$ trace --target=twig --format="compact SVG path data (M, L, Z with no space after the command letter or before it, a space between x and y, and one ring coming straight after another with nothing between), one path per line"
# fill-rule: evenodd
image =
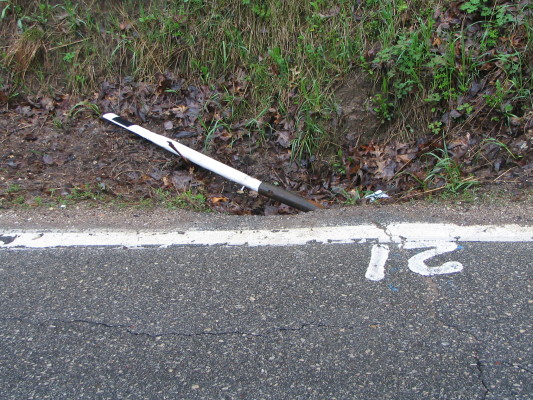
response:
M505 171L496 178L495 178L493 182L496 182L499 178L503 176L513 169L517 167L515 166L512 167Z
M75 44L85 41L86 41L90 38L84 38L86 39L81 39L73 42L61 45L53 47L54 48L47 49L47 51L51 51L65 47Z
M421 196L425 194L431 193L437 191L445 189L446 186L444 186L437 188L428 190L418 193L413 194L409 196L410 195L403 196L405 197L400 197L400 199L404 199L412 197Z
M8 131L7 129L1 128L7 133L5 137L0 142L0 144L4 143L6 141L10 138L11 135L20 130L16 128Z
M125 171L121 171L113 177L113 180L116 180L121 174L131 172L138 172L142 174L144 172L140 170L123 170Z
M390 180L392 180L396 178L402 171L402 170L410 164L416 158L412 158L414 159L409 160L404 164L400 167Z
M178 154L188 167L191 167L192 165L190 161L181 154L181 153L174 145L171 141L168 141L168 145Z
M113 174L115 170L116 169L125 164L126 162L127 164L127 160L125 160L116 165L112 168L110 174ZM123 172L125 171L120 172L119 174ZM116 180L116 177L115 178Z
M416 193L410 196L400 197L400 199L403 199L411 197L419 196L431 193L437 191L442 190L447 188L447 185L441 187L428 190L418 193ZM470 177L465 179L460 183L465 183L470 181L475 180L475 177Z

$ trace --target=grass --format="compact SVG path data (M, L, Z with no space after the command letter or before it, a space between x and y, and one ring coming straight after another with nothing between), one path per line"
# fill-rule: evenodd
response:
M156 74L171 71L196 83L218 87L221 81L232 82L239 90L225 88L224 103L230 105L232 113L225 121L205 121L206 148L216 129L239 119L247 119L257 132L263 132L269 122L257 116L273 108L285 118L294 121L296 131L291 146L293 157L300 159L316 155L329 148L336 153L339 140L334 122L337 111L335 89L353 73L363 74L374 83L375 93L371 101L373 110L392 135L410 137L452 110L460 110L474 84L482 80L489 82L485 96L486 106L491 108L494 122L505 124L532 108L531 75L528 71L531 37L531 7L524 3L513 8L480 0L467 0L460 5L462 23L443 29L434 20L435 10L446 10L450 3L438 0L365 0L358 2L347 0L284 1L280 0L166 0L103 2L95 0L59 1L0 0L1 50L0 86L9 92L50 92L93 93L102 81L129 76L141 81L154 81ZM86 111L97 113L96 105L86 102L75 105L71 113ZM475 110L484 105L467 103Z
M451 158L445 148L427 154L427 156L434 158L435 164L428 172L425 179L420 182L423 190L426 191L434 189L442 189L441 194L450 195L458 195L479 184L479 182L470 177L463 177L462 169L459 163L455 160Z
M98 105L94 103L87 101L81 101L76 104L69 110L68 114L70 118L74 118L80 113L88 112L88 113L98 117L101 115L101 111Z
M8 194L13 194L18 192L22 189L21 185L17 184L10 184L7 189L6 192Z
M170 209L189 209L195 211L200 211L204 212L209 211L206 197L201 193L196 192L192 190L188 190L180 193L173 192L159 188L154 189L154 190L150 200L146 201L139 206L144 207L148 207L156 205L162 205Z
M479 185L479 181L472 176L465 176L461 163L450 155L446 142L446 134L440 123L433 123L427 128L435 135L442 135L442 147L434 150L423 155L427 160L428 167L423 177L418 176L410 172L400 172L398 176L405 175L409 176L418 183L418 188L423 195L436 196L440 198L457 197L457 196L468 197L468 193L474 189ZM496 141L496 145L506 148L511 155L513 155L507 147L503 143ZM489 138L488 143L494 143Z
M341 194L344 198L345 199L343 203L345 206L354 205L361 203L365 198L365 196L370 195L371 195L373 191L363 190L360 188L356 188L349 191L343 190L342 190ZM380 199L376 199L375 202L378 203Z
M206 212L210 211L207 199L202 193L195 191L191 189L183 192L178 192L157 188L154 189L148 198L143 199L134 204L129 201L122 200L107 191L104 185L96 184L86 184L79 187L72 188L69 193L59 194L56 190L52 190L48 196L37 196L28 198L18 193L24 190L22 186L17 184L10 184L3 194L0 192L0 207L21 207L25 208L44 207L52 208L72 206L82 203L90 205L111 204L115 204L119 207L126 206L132 206L144 209L152 208L158 206L162 206L169 209L187 209L195 211Z

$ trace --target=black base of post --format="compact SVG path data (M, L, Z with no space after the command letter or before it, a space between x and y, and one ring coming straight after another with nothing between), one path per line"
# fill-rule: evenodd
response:
M260 184L258 192L261 194L281 202L302 211L313 211L318 209L322 207L312 203L305 199L291 192L285 190L277 186L263 182Z

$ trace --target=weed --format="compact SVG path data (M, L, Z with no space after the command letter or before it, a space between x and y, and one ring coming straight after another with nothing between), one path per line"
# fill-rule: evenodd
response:
M221 129L230 129L229 125L224 122L223 120L219 119L212 120L208 123L200 117L199 121L201 125L205 132L204 147L204 151L208 150L212 140L217 131Z
M146 199L141 199L136 206L138 208L145 209L149 209L154 207L155 205L155 203L153 199L149 198L144 198ZM120 206L124 203L119 203L119 207Z
M421 182L424 190L438 188L443 188L443 193L456 195L469 189L478 184L478 182L470 177L464 179L460 166L457 161L456 161L450 157L446 149L439 149L435 151L428 153L427 156L433 157L436 161L433 167L428 172L425 179Z
M478 12L482 15L489 15L491 11L490 7L487 4L487 0L468 0L463 3L460 8L465 11L469 13L474 13Z
M342 149L339 149L336 156L334 161L333 161L331 166L335 172L341 175L345 175L346 173L346 163L344 155ZM349 157L349 161L353 162L353 158Z
M8 63L14 63L16 71L20 74L21 78L23 78L38 55L43 51L45 32L39 27L31 27L24 31L17 39L8 50L7 57Z
M437 121L430 123L428 126L428 128L432 134L437 135L441 133L441 131L443 124L441 121Z
M262 107L254 117L248 120L246 124L246 128L253 132L259 132L260 141L266 142L266 130L272 130L272 127L268 123L264 122L264 117L269 111L271 102L273 101L273 98L269 98L265 100L266 104Z
M483 139L479 147L483 147L483 145L488 143L493 144L500 147L506 151L513 159L514 160L518 160L522 158L523 158L523 156L517 155L512 152L507 145L506 145L500 141L494 138L487 138Z
M297 130L296 135L291 144L292 155L293 159L299 160L306 156L311 156L315 154L326 144L326 140L329 135L325 125L335 112L335 106L328 98L327 93L323 92L315 79L311 82L303 80L300 85L300 94L301 102L297 113L296 122Z
M171 191L160 188L156 188L153 192L152 202L148 205L153 206L154 202L163 204L168 208L181 208L190 209L196 211L209 211L206 197L201 193L197 193L190 189L186 191L176 194L171 192ZM147 202L144 206L148 204Z
M382 122L390 121L393 117L394 103L388 100L387 96L379 93L372 97L373 109Z
M6 1L7 4L1 9L0 16L0 21L2 21L6 19L8 12L12 9L13 5L10 2Z
M23 196L17 196L12 202L17 205L21 205L25 204L25 197Z
M342 189L341 195L345 198L344 205L354 205L358 204L358 202L365 198L365 196L372 193L372 191L364 190L360 188L356 188L349 191L343 190Z
M19 192L22 188L21 185L17 184L12 184L7 188L6 193L11 194Z
M324 136L326 132L319 122L310 114L303 114L298 121L298 123L301 127L296 138L291 142L292 155L293 159L300 160L306 156L312 155L316 152L320 145L320 138Z
M56 117L54 118L53 119L53 123L56 128L61 129L64 127L63 122L62 120Z
M106 199L106 193L105 186L101 185L85 184L81 186L72 188L69 193L62 193L61 196L55 188L51 188L50 191L47 202L52 205L65 205L74 204L82 202L88 202L88 204L94 204L94 202L100 202ZM37 205L41 205L45 202L41 197L37 197L32 200Z
M70 193L64 196L63 197L60 202L62 204L66 204L71 202L76 203L81 201L92 200L96 201L103 200L104 196L102 191L95 187L93 187L89 184L86 184L81 187L76 187L72 189Z
M472 114L472 113L474 110L473 106L471 104L467 103L463 103L457 107L457 111L464 111L467 115Z
M68 63L72 63L77 54L76 52L68 52L64 54L63 60Z
M189 190L171 198L168 204L172 208L183 208L190 209L196 211L209 211L206 202L206 198L203 194L199 193L194 193Z
M288 75L289 69L289 63L287 59L282 55L280 47L275 47L273 48L268 50L268 53L274 62L277 66L279 70L276 72L284 76Z
M81 101L72 107L69 111L69 115L71 118L75 118L79 113L84 112L88 112L93 115L99 117L101 114L100 108L97 104L87 101Z

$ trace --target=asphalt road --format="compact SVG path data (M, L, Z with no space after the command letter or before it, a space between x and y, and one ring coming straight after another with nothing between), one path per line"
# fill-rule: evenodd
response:
M49 249L0 249L0 389L2 399L437 399L533 399L533 276L531 242L458 242L450 252L426 259L430 268L452 262L461 264L461 270L428 277L414 271L409 260L427 249L390 242L387 246L366 241L349 243L308 243L304 245L276 246L183 245L163 247L80 247ZM370 261L382 267L384 276L369 280Z

